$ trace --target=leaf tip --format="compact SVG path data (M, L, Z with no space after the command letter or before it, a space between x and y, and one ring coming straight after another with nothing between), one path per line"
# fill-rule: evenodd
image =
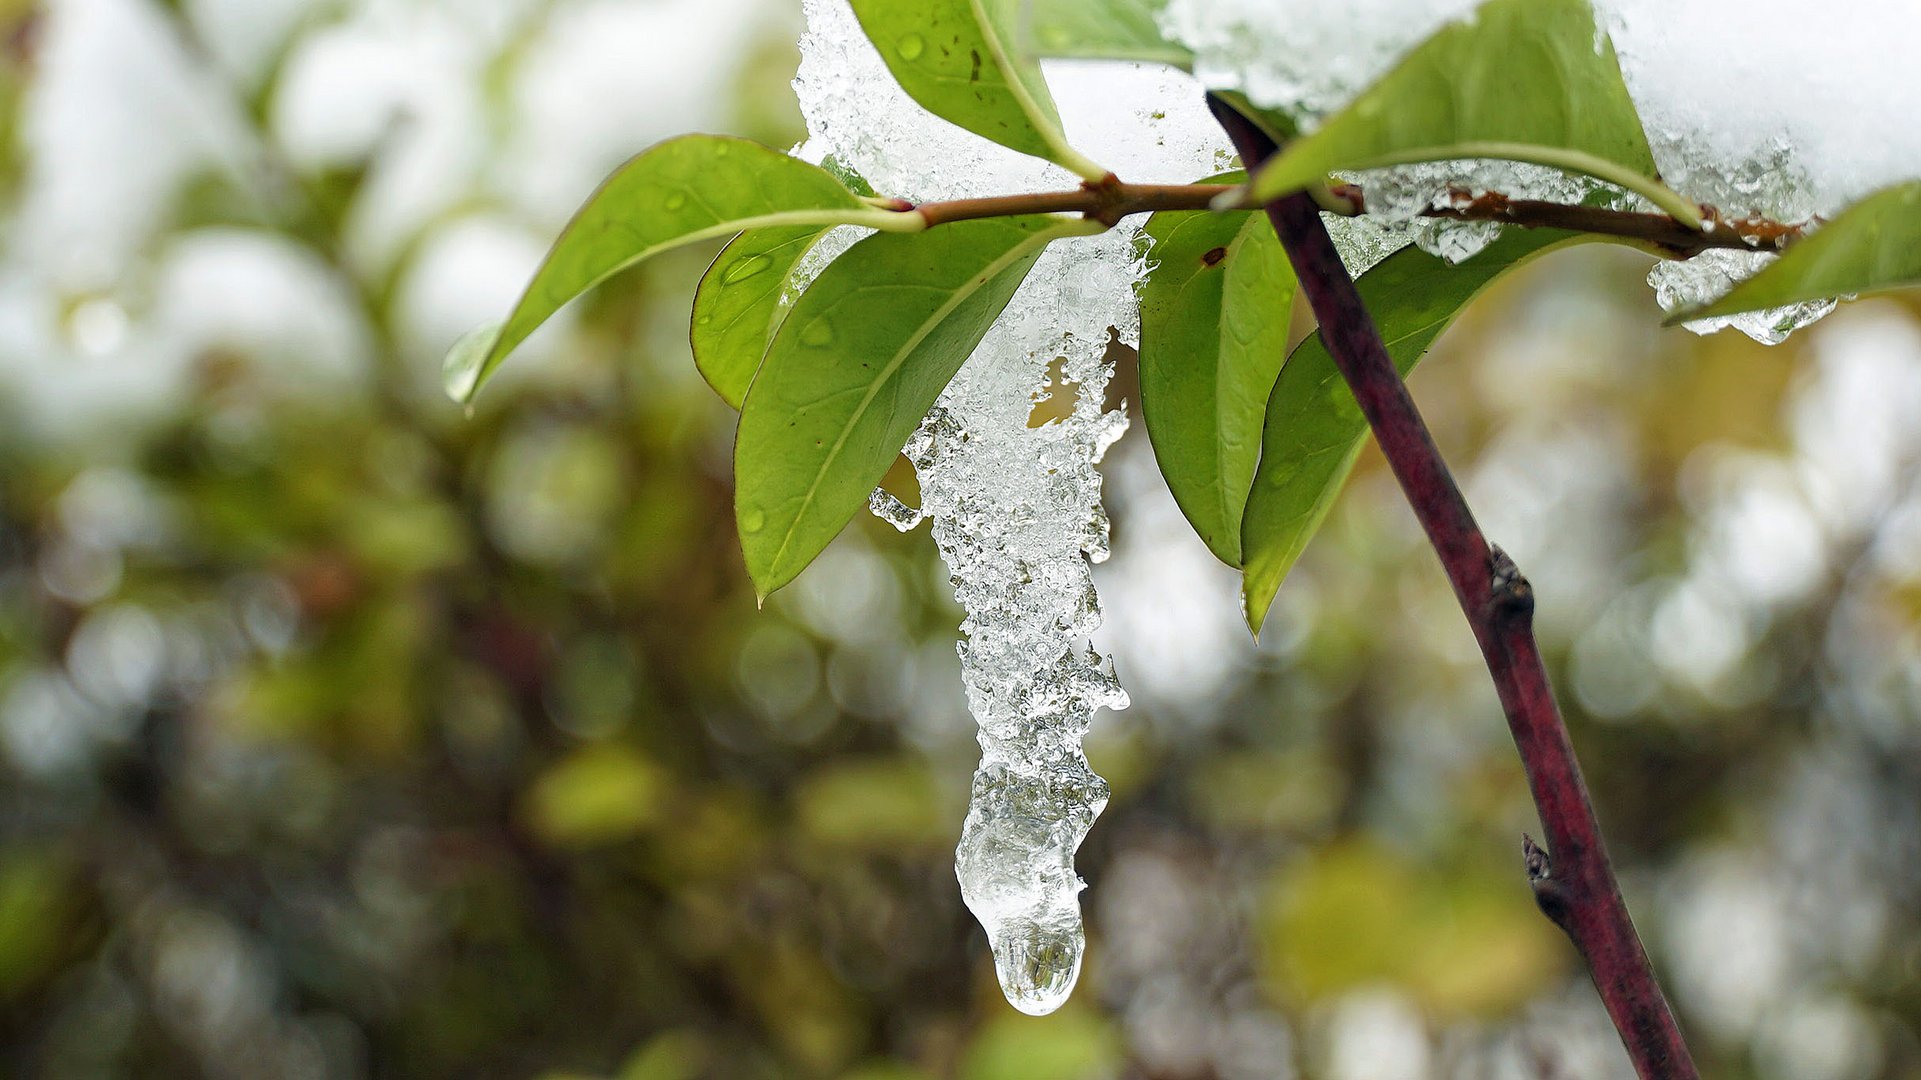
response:
M1244 586L1242 592L1242 614L1253 641L1258 646L1268 609L1268 605L1259 601L1247 585L1244 578Z
M1726 314L1739 313L1719 310L1725 302L1725 298L1708 304L1699 304L1664 315L1660 325L1664 328L1675 328L1704 319L1719 317Z

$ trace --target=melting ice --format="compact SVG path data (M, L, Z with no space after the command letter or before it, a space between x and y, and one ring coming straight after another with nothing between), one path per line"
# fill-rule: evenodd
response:
M1108 799L1108 786L1089 766L1080 746L1096 711L1128 704L1110 662L1087 644L1101 617L1090 566L1106 557L1108 534L1096 464L1127 426L1124 411L1106 406L1110 342L1138 340L1136 288L1145 268L1133 222L1103 235L1055 242L905 448L920 478L921 506L909 507L883 491L872 497L874 513L905 530L928 518L962 609L961 671L982 750L955 863L963 897L989 937L1001 986L1012 1005L1033 1015L1051 1012L1066 999L1077 979L1085 946L1074 854ZM817 159L829 153L858 170L879 192L916 201L1074 187L1079 181L1062 170L1005 150L926 114L900 91L841 0L806 0L801 70L796 84L811 137L800 154ZM1206 115L1200 86L1180 73L1142 65L1060 64L1047 69L1067 128L1079 148L1133 181L1187 182L1226 167L1226 142ZM802 275L825 264L825 254L808 259ZM1035 420L1040 401L1054 420Z

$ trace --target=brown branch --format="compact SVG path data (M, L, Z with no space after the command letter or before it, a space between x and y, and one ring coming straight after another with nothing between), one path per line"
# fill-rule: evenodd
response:
M1774 252L1800 238L1805 227L1758 218L1726 221L1710 208L1703 208L1712 231L1698 231L1667 215L1512 198L1494 191L1478 195L1456 190L1445 205L1422 210L1422 216L1467 221L1487 221L1527 228L1556 228L1617 237L1642 243L1672 258L1685 258L1711 248ZM958 221L1036 213L1079 213L1110 225L1131 214L1176 210L1206 210L1237 187L1217 184L1165 185L1124 183L1110 175L1106 181L1075 190L912 204L900 200L889 204L892 209L918 212L930 226ZM1329 191L1328 203L1351 215L1365 213L1365 191L1355 184L1335 184Z
M1534 638L1532 591L1511 560L1484 538L1399 375L1309 196L1297 193L1267 205L1267 211L1320 324L1323 339L1350 388L1438 556L1483 652L1523 763L1549 845L1547 853L1525 839L1524 861L1539 907L1566 932L1588 963L1596 987L1642 1080L1696 1080L1698 1073L1636 934L1611 868L1593 809ZM1248 163L1259 164L1277 149L1271 139L1212 94L1208 103Z
M1233 189L1227 185L1164 185L1123 183L1111 175L1101 184L1085 184L1078 190L922 203L903 207L918 212L931 226L957 221L1035 213L1081 213L1110 225L1131 214L1176 210L1208 210L1216 198Z

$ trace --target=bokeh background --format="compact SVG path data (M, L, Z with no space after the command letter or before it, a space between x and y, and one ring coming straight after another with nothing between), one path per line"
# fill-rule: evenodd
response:
M688 129L794 143L795 5L763 0L0 0L0 1075L15 1077L856 1078L860 1080L1615 1078L1628 1069L1571 949L1532 908L1518 849L1535 818L1486 675L1434 561L1371 450L1255 645L1236 621L1233 577L1185 530L1137 430L1108 459L1116 556L1100 570L1111 649L1135 705L1099 719L1088 752L1116 794L1080 856L1093 944L1076 999L1045 1020L1006 1007L950 869L974 753L953 647L958 617L929 537L860 521L795 585L757 612L730 529L730 413L697 379L685 343L686 308L708 250L666 258L601 290L533 344L467 416L437 390L438 354L461 332L502 312L575 202L628 153ZM1913 297L1855 303L1779 348L1661 329L1639 255L1579 249L1530 266L1446 337L1413 382L1488 529L1535 581L1542 635L1636 918L1711 1076L1776 1080L1921 1077L1921 307Z

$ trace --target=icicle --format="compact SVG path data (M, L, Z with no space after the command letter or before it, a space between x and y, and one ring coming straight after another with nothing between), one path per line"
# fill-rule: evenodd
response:
M1107 522L1099 503L1098 458L1125 425L1124 414L1103 409L1105 341L1050 334L1052 348L1033 347L1061 300L1065 273L1091 256L1066 245L1045 257L1018 299L1028 317L1004 318L950 387L907 450L920 478L922 502L966 617L959 649L970 708L978 722L982 756L956 857L964 900L989 934L1003 991L1015 1007L1037 1015L1053 1011L1066 999L1078 976L1084 944L1073 855L1108 799L1108 786L1089 766L1080 746L1096 708L1128 705L1110 662L1085 646L1085 639L1101 622L1089 562L1106 554ZM1063 357L1060 393L1077 392L1071 414L1032 428L1034 390L1056 356ZM1077 242L1109 256L1132 257L1109 237Z
M1111 665L1086 642L1102 619L1090 567L1106 557L1108 540L1096 463L1127 426L1124 411L1105 406L1110 342L1138 342L1137 285L1146 267L1137 248L1137 220L1104 234L1056 242L1042 255L1026 281L905 448L921 482L918 509L881 490L869 502L876 514L904 531L928 519L963 609L961 669L983 752L955 860L963 897L989 935L1002 988L1013 1006L1036 1015L1058 1009L1077 981L1084 946L1074 854L1108 799L1108 786L1090 768L1080 745L1096 710L1128 704ZM878 191L918 201L1071 187L1077 180L1056 167L1014 153L931 117L904 97L857 26L844 0L804 0L808 27L796 86L811 134L802 156L832 156L859 171ZM1061 112L1078 144L1133 180L1184 183L1226 167L1226 144L1207 116L1199 88L1184 73L1136 64L1050 67ZM811 255L803 276L827 262Z

